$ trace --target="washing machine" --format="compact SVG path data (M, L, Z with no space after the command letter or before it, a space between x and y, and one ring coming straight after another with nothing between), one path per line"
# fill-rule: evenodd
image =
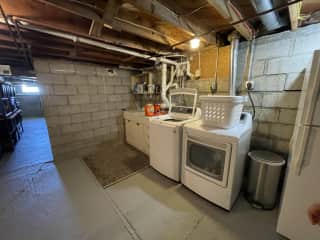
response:
M251 114L242 112L240 122L234 128L227 129L208 127L203 126L201 120L196 121L184 125L182 151L182 165L181 180L184 185L204 198L221 207L227 210L231 209L239 193L241 188L247 154L249 150L252 131L252 119Z
M197 96L197 90L188 88L172 89L169 95L169 110L168 114L153 118L150 123L149 132L149 139L150 147L149 151L150 161L150 165L160 173L175 181L180 181L181 169L181 151L183 127L184 125L200 118L200 109L196 108Z

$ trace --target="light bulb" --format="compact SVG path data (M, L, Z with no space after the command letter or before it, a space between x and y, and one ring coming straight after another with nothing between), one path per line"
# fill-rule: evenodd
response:
M190 47L193 49L199 48L200 44L200 39L199 38L195 38L191 40L190 43Z

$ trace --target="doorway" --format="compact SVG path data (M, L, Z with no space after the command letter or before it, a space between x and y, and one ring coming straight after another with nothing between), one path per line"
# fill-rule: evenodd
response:
M49 136L46 122L43 116L41 97L41 93L39 87L37 79L34 77L14 76L3 77L0 84L10 86L14 89L15 93L10 95L3 94L1 99L12 98L12 106L4 112L1 113L0 124L2 124L1 133L3 135L13 131L18 131L10 135L7 136L14 139L2 139L1 143L2 147L2 153L0 159L0 176L15 171L38 164L48 162L53 160L53 158ZM16 130L13 122L12 124L12 117L20 109L22 121L21 126L16 126L20 128ZM10 145L6 144L6 141L13 141ZM9 125L13 127L7 129Z

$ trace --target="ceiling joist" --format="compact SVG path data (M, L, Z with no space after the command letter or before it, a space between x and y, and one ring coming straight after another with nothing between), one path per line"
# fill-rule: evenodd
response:
M298 27L299 23L300 9L301 11L302 2L298 2L298 3L293 4L289 6L289 10L290 22L291 28L292 30L296 30ZM293 1L288 1L291 2Z
M114 18L117 16L119 9L121 6L122 1L118 0L108 0L103 15L102 20L99 22L95 20L92 20L91 26L89 31L89 35L93 36L97 36L100 37L102 33L102 30L105 25L107 25L107 27L118 30L116 24L114 24Z
M150 0L124 0L127 2L146 12L159 18L183 30L188 33L192 36L197 36L204 32L208 31L208 29L196 24L187 17L178 15L174 12L159 2ZM216 33L212 33L205 36L204 38L207 42L212 44L216 44Z

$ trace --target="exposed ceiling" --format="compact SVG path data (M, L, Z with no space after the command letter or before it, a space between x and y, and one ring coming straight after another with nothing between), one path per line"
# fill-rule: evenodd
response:
M9 64L18 69L32 70L32 56L65 58L80 61L85 61L108 65L125 65L135 67L144 67L153 65L152 57L165 56L169 54L181 54L181 52L189 51L189 40L195 36L200 36L202 46L227 44L226 35L235 29L246 39L251 39L254 33L263 34L263 23L259 17L251 18L257 14L257 10L253 6L253 0L226 1L218 0L194 0L190 1L182 0L51 0L0 0L1 7L7 18L0 18L0 64ZM90 46L75 39L67 39L38 31L34 29L48 29L86 38L118 47L141 54L147 54L151 58L134 56L125 52L120 53L109 49L104 49L99 46ZM288 8L282 8L277 14L284 22L284 28L288 29L290 25ZM288 4L286 0L270 0L275 7ZM235 25L229 24L240 20L239 24ZM248 21L240 21L249 17Z

